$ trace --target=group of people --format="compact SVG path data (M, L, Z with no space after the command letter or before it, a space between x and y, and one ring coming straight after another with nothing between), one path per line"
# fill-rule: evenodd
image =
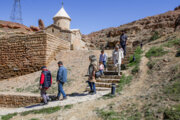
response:
M90 88L90 92L89 93L93 95L96 94L96 87L95 82L96 84L96 78L101 77L99 76L104 75L104 71L107 71L107 62L108 58L107 54L105 54L104 50L101 50L101 53L99 57L99 65L98 67L97 59L95 55L90 55L89 57L90 63L88 69L88 80L87 82ZM122 60L126 54L126 45L127 37L123 32L121 36L120 35L120 40L119 45L116 46L112 54L112 57L115 69L116 71L118 68L118 75L120 75ZM41 95L44 101L44 105L48 103L49 98L46 94L46 92L51 85L52 83L52 76L50 71L48 70L47 70L46 66L41 67L42 71L40 81L40 85ZM63 89L63 85L67 82L67 69L63 66L63 62L59 60L58 64L59 70L58 68L57 76L56 80L58 85L58 93L56 99L59 100L60 100L61 93L63 95L63 99L61 100L67 99L67 97Z
M107 71L107 67L106 62L107 64L107 58L108 58L106 54L105 55L104 50L102 50L99 58L99 68L98 70L97 64L97 60L95 55L93 55L89 56L90 64L88 70L88 76L89 74L88 83L90 88L90 92L88 93L92 94L96 94L96 86L95 84L97 76L96 74L99 72L102 74L100 75L104 75L103 72L104 70ZM115 69L117 71L118 68L118 75L120 75L122 60L126 54L126 47L127 37L123 31L120 37L120 41L118 45L117 44L112 54L112 57Z
M47 89L51 87L52 83L52 77L51 72L45 67L47 66L43 66L42 68L41 66L42 73L41 71L40 83L39 88L41 92L41 95L43 99L44 103L44 105L49 103L47 102L51 99L46 95L46 91L49 90ZM58 64L59 69L58 70L56 79L58 86L58 93L56 99L59 100L60 100L61 93L63 95L63 99L62 100L68 99L67 98L65 91L64 93L63 86L66 81L67 83L67 69L63 66L63 62L61 61L59 61Z

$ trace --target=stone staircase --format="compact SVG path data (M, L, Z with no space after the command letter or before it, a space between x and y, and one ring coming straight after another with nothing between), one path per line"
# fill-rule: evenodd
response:
M112 83L116 85L117 87L119 82L120 82L120 79L122 74L122 71L120 76L118 76L118 72L115 72L115 70L113 62L112 57L110 57L108 58L107 67L107 71L105 71L103 76L102 77L97 79L96 82L96 90L99 91L104 91L109 90L110 92L112 85ZM131 48L127 48L127 54L125 58L123 60L123 64L126 66L129 62L130 56L134 54L135 49ZM89 91L90 91L89 85L86 90Z

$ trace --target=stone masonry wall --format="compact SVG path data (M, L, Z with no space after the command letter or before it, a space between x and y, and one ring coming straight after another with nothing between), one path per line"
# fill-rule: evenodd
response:
M56 55L56 53L60 51L61 50L70 50L70 42L64 40L53 35L49 34L47 34L47 41L46 56L46 64L47 64L52 60L53 60Z
M23 75L34 72L40 70L40 67L44 65L48 65L48 64L53 58L54 57L56 52L60 50L60 48L65 49L70 49L70 45L68 42L51 35L46 33L35 33L37 34L27 35L22 35L7 37L0 38L0 80L2 79L6 79L11 77Z
M31 105L34 105L40 103L42 100L43 99L39 96L31 96L15 95L0 95L0 107L15 108L19 107L23 107Z
M81 36L80 30L72 30L71 39L71 49L74 50L87 50L87 48L84 41L82 41Z

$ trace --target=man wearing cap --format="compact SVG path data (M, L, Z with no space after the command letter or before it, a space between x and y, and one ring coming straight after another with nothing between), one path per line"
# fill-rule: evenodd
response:
M63 96L63 100L67 99L66 95L63 89L63 86L66 81L67 83L67 69L63 66L63 62L61 61L59 61L58 64L59 70L58 68L57 76L58 90L57 98L59 101L61 93Z
M47 89L50 87L51 87L52 81L52 79L51 72L47 70L46 66L42 66L44 67L41 67L42 73L41 71L40 84L39 88L41 91L41 95L43 99L45 105L46 103L47 105L49 98L46 94Z

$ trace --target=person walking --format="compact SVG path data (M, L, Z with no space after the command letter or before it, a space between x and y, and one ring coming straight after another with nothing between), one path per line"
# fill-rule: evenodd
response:
M112 54L113 58L113 62L115 67L115 71L117 71L118 68L118 75L120 75L121 68L122 60L124 57L124 52L122 48L119 49L119 46L116 46L115 49Z
M125 34L125 32L123 31L120 37L120 44L124 51L124 56L126 56L126 43L128 38Z
M63 89L64 82L65 84L67 81L67 69L63 66L63 62L61 61L59 61L58 64L59 69L58 70L57 75L57 79L56 80L58 84L58 90L57 99L60 100L60 95L62 94L63 95L63 99L62 100L68 99L67 98L67 97Z
M47 104L48 104L49 97L46 95L46 91L47 91L50 86L51 88L52 81L52 77L51 72L47 70L46 66L42 66L44 67L41 67L42 73L41 71L40 83L39 90L40 88L42 99L43 97L44 105Z
M101 53L99 58L99 62L102 62L104 66L105 71L107 71L106 63L107 61L107 56L104 52L104 50L101 50Z
M88 83L90 88L90 92L88 93L92 94L96 94L96 86L95 85L96 79L95 75L97 70L97 60L95 55L91 55L90 57L89 55L90 64L88 68L88 76L89 74Z

